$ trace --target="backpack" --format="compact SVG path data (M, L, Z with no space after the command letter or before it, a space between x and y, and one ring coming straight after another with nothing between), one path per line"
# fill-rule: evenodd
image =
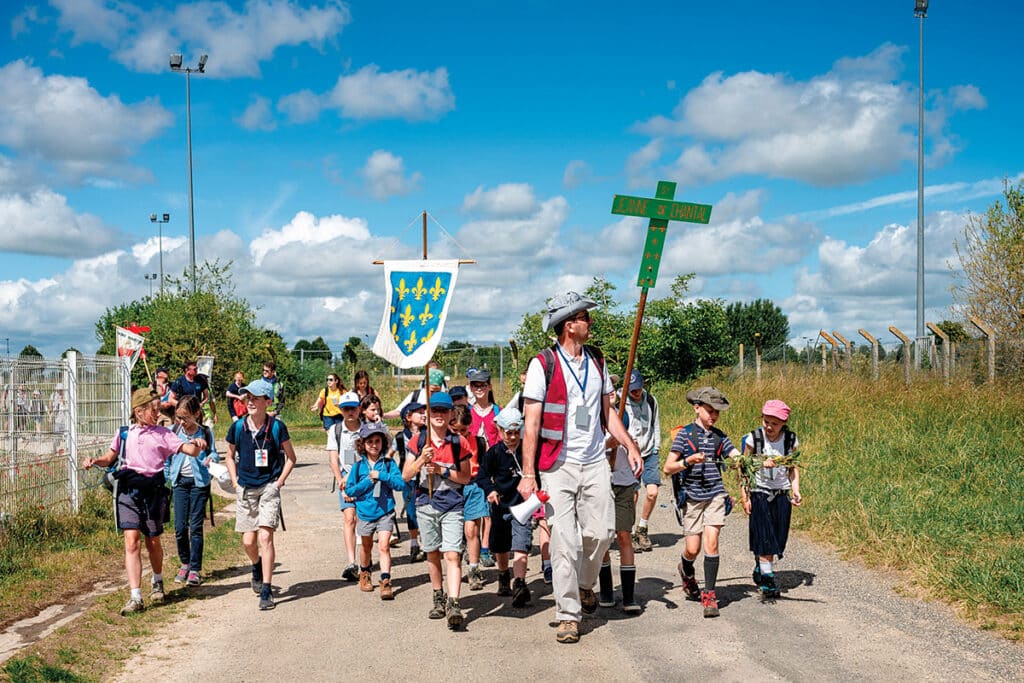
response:
M759 427L752 432L752 445L755 454L762 454L764 449L765 442L764 427ZM784 447L784 451L783 455L788 455L792 453L796 442L796 434L783 425Z
M119 436L119 450L118 457L114 463L107 467L104 473L102 481L103 486L113 493L114 487L114 472L125 467L126 449L126 442L129 426L127 425L121 425L118 430Z
M685 508L686 496L684 484L685 470L672 474L671 479L677 519L680 525L683 526L683 512ZM671 432L673 445L676 437L680 431L685 431L686 435L685 441L689 448L689 452L684 452L682 456L687 457L700 452L694 440L694 424L676 426ZM716 428L712 427L711 431L715 444L715 452L714 456L717 466L722 469L721 453L725 434Z
M281 449L280 434L280 425L278 420L272 416L267 416L267 421L268 429L264 432L269 434L279 458L283 459L284 455ZM236 448L234 457L236 464L239 462L240 454L236 444L238 444L244 429L245 417L234 421L230 428Z

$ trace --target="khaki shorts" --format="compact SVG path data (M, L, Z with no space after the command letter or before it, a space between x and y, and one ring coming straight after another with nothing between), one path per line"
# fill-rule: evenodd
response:
M635 496L637 489L637 484L625 485L616 485L612 484L612 490L614 499L615 515L615 531L631 531L635 520L636 509Z
M242 533L256 531L262 527L276 529L280 519L281 501L279 489L272 482L260 487L240 487L236 495L236 521L235 530Z
M725 523L725 507L726 495L720 495L708 501L698 502L688 498L686 502L686 508L683 523L684 536L697 535L702 533L705 527L712 526L722 527Z

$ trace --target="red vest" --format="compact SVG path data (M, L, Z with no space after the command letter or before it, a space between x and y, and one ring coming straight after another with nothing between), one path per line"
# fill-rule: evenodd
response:
M550 349L546 349L536 356L545 372L546 376L550 376L542 408L542 414L539 435L539 453L536 468L540 471L549 471L557 461L561 453L564 441L567 407L567 393L565 380L558 354ZM584 346L585 350L596 364L599 369L599 379L603 388L604 358L600 351L593 346ZM601 423L604 428L605 417L602 410ZM546 364L553 361L550 373Z
M472 422L470 426L470 431L472 435L479 435L481 425L483 425L483 436L489 447L496 445L500 440L495 421L497 406L494 403L485 415L480 415L475 408L471 408Z

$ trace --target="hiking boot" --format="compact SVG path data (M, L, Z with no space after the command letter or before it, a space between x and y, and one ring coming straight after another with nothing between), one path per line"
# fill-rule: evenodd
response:
M121 616L126 616L130 614L144 611L145 607L142 599L138 599L130 597L120 611Z
M579 592L581 607L582 611L588 614L592 614L596 611L598 604L597 598L595 592L591 589L585 589L580 586Z
M380 596L381 600L394 600L394 594L390 578L381 579L379 586L380 588Z
M531 595L524 578L514 578L511 592L512 596L512 603L513 607L523 607L529 604L531 599Z
M354 564L349 564L343 571L341 575L343 579L347 581L354 582L359 580L359 574L357 566Z
M556 634L556 641L560 643L577 643L579 640L579 635L578 622L566 620L560 622Z
M636 533L634 536L634 546L638 545L641 552L650 552L653 548L649 535L648 527L637 527Z
M703 607L703 616L706 618L710 618L719 616L719 608L716 593L712 590L700 592L700 597Z
M273 597L271 587L270 589L269 583L261 592L259 603L259 610L264 611L273 610L276 605Z
M682 562L680 562L677 568L681 578L683 591L687 600L696 601L701 599L701 595L698 584L693 576L686 576L683 569Z
M202 581L200 575L197 571L189 571L187 578L187 585L193 587L201 585Z
M774 573L760 575L760 584L759 586L761 593L763 599L774 599L780 596L780 591L776 582Z
M634 599L626 600L624 597L622 607L623 612L630 614L638 614L642 612L642 607Z
M752 578L755 585L760 586L762 577L759 566L756 565L753 570L752 574Z
M174 583L185 583L189 574L190 567L186 564L187 565L181 565L174 579Z
M468 575L469 589L475 591L480 590L484 587L484 578L482 572L478 566L469 570Z
M543 569L543 580L546 585L551 585L553 580L553 572L552 567L549 565Z
M445 596L442 590L433 590L433 604L432 608L428 614L428 618L433 619L441 619L446 616L445 605Z
M163 601L165 597L163 580L153 581L150 597L151 602L158 603Z
M411 547L409 557L409 562L412 563L423 561L425 557L424 553L418 545Z
M480 566L487 568L491 568L496 566L496 561L488 549L487 551L481 551L480 562Z
M460 607L458 599L453 598L449 598L447 602L446 613L447 625L450 630L459 630L462 626L464 622L464 617Z
M511 570L506 570L499 572L498 583L497 596L507 596L512 595L511 584Z
M371 578L370 571L360 571L358 577L360 590L364 592L371 592L375 589Z

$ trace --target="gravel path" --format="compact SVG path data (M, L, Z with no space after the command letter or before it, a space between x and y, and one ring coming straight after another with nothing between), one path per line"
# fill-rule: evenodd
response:
M224 572L194 591L197 597L181 617L155 635L127 665L119 680L351 680L358 676L408 676L435 681L456 674L474 679L615 677L622 680L680 679L855 680L1024 680L1024 648L961 624L949 609L896 595L891 578L842 561L833 552L795 537L778 575L785 592L775 604L761 604L751 580L744 516L733 514L723 533L719 594L724 601L719 619L703 619L699 604L683 600L675 567L678 561L679 530L669 508L658 508L652 522L655 551L638 555L638 598L645 607L642 616L627 617L618 609L602 609L584 619L580 644L556 644L553 602L541 578L539 557L531 556L528 582L534 595L533 607L517 610L495 595L496 570L484 570L489 582L483 591L471 592L463 583L462 604L467 616L466 632L450 633L442 622L426 619L431 597L424 564L407 564L408 543L394 549L396 599L389 604L341 579L341 519L322 450L299 448L299 466L282 492L288 532L278 532L277 609L259 613L246 569Z

